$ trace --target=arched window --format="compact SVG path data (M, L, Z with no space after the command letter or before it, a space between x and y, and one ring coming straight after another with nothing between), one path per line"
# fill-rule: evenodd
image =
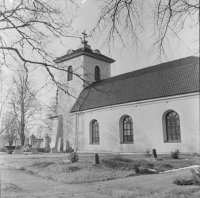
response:
M169 142L174 142L181 141L180 128L180 121L179 116L175 111L171 111L167 113L165 117L166 129L166 141Z
M69 66L68 69L68 81L71 81L73 78L73 71L72 66Z
M95 79L96 81L100 80L100 68L97 66L95 66Z
M133 142L133 125L132 118L129 116L128 116L124 118L123 123L123 141L124 143Z
M99 124L97 120L94 120L92 124L92 143L99 143Z

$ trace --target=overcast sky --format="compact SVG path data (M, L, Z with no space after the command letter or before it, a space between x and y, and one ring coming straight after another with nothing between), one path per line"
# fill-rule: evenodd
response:
M198 38L198 27L195 29L187 29L181 32L180 37L183 41L178 41L176 37L171 37L169 41L170 46L166 48L167 57L162 57L158 61L156 54L153 55L148 53L151 46L154 40L152 39L153 27L153 20L151 11L152 11L150 7L146 7L145 10L146 15L144 17L144 21L145 31L138 35L140 40L137 50L132 48L133 44L130 38L127 38L127 44L128 49L124 49L117 38L109 54L107 48L102 48L102 45L106 37L106 32L102 33L99 38L88 38L88 44L91 45L92 49L99 49L101 53L108 56L112 58L117 61L111 66L112 76L113 76L128 72L160 63L159 61L165 62L193 55L199 50L199 42L195 41L196 38ZM76 0L80 7L77 11L74 11L74 15L76 15L73 25L74 31L80 35L85 30L88 34L95 25L98 15L99 11L97 5L94 0ZM65 38L63 40L66 47L60 45L59 41L55 40L52 46L57 57L66 54L68 49L77 49L77 47L80 43L80 39ZM46 77L44 75L42 70L38 69L32 74L37 81L37 86L39 87L43 85L45 81ZM45 94L46 90L41 91L41 97L45 102L48 97L49 96Z
M151 46L153 42L152 36L153 30L153 21L151 12L152 10L148 7L145 8L146 17L145 15L144 19L145 31L140 34L139 35L140 42L138 46L137 50L132 48L133 44L130 38L127 38L127 43L130 45L123 49L118 39L116 40L109 54L107 48L102 48L102 44L106 37L106 31L97 38L88 38L88 44L91 45L92 49L99 49L101 53L110 57L117 61L112 65L111 70L112 76L118 75L124 73L139 69L150 66L160 63L159 61L165 62L189 56L194 55L198 52L199 48L199 42L195 40L198 36L199 32L198 27L192 29L188 28L181 32L180 37L181 41L174 37L170 37L169 41L169 45L166 49L167 57L162 57L158 61L156 54L153 55L148 53ZM98 15L99 11L97 8L97 4L94 4L95 0L76 0L80 7L80 8L73 14L77 16L73 22L73 26L74 30L80 35L85 30L88 34L95 25ZM58 57L62 55L66 54L68 49L77 49L77 46L80 45L80 39L65 38L63 40L66 47L62 46L56 39L51 46L55 53ZM45 84L46 77L41 69L38 69L31 74L36 81L36 87L39 88ZM47 87L40 92L40 98L44 103L48 100L50 96L55 96L55 89L52 91L50 91L52 87ZM11 72L7 72L8 75Z
M120 45L120 42L116 40L114 48L112 50L110 55L108 54L108 50L105 48L102 49L101 46L107 34L101 35L100 40L94 39L88 39L89 43L93 49L100 49L101 53L106 55L110 56L117 61L112 65L112 75L116 75L139 69L145 67L159 63L159 60L156 59L156 54L149 56L148 52L151 46L153 41L151 37L153 32L153 27L152 18L148 18L144 18L144 23L146 31L140 34L139 38L141 42L138 47L137 51L131 49L131 42L130 37L128 43L130 44L129 49L122 49L122 45ZM180 38L181 38L183 42L178 42L177 38L171 37L169 41L170 45L166 52L167 52L167 57L162 57L162 61L165 62L181 58L188 56L193 55L199 50L199 43L195 40L198 36L197 35L198 31L198 27L195 29L191 29L185 30L180 34ZM88 32L94 27L98 15L98 11L96 5L93 0L88 0L84 1L80 0L80 6L81 8L79 12L74 24L74 28L80 33L85 30ZM79 44L80 40L71 40L67 40L69 48L76 49ZM150 15L151 10L147 8L146 13ZM60 49L60 54L63 54L65 52Z

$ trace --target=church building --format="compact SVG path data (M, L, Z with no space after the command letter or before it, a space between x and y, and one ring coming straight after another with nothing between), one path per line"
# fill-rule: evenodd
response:
M200 137L199 90L199 57L192 56L181 59L168 62L127 73L116 76L111 76L111 64L116 61L102 54L97 50L93 50L89 44L84 40L77 50L68 50L67 54L56 59L55 62L61 70L59 76L61 84L65 86L70 92L58 91L58 115L53 118L54 122L54 126L51 144L52 152L56 152L62 150L68 151L72 149L79 152L100 152L143 153L148 149L156 149L158 153L169 153L178 149L181 152L196 152L200 153ZM67 72L62 71L62 69L67 70Z

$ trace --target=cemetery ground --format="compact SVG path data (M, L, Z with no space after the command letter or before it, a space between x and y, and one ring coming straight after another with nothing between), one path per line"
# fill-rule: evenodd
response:
M191 178L191 168L162 173L157 173L160 172L200 164L199 156L186 155L182 154L179 159L172 159L170 155L158 155L158 159L144 157L144 155L134 154L121 155L115 154L99 154L100 162L99 166L94 164L94 154L79 154L79 161L75 163L71 163L68 159L69 154L65 153L58 154L43 154L21 155L13 155L6 154L0 155L1 179L1 198L12 198L17 197L21 198L26 197L30 198L41 197L62 198L66 197L85 198L93 197L97 198L112 197L117 198L136 197L156 197L160 198L181 197L188 197L195 198L200 197L200 186L196 185L180 186L173 183L176 178Z

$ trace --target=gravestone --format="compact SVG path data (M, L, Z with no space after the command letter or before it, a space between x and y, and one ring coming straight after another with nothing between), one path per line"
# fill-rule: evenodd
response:
M152 150L153 156L154 158L158 158L157 157L156 149L154 149Z
M32 134L29 139L29 144L33 146L34 144L35 146L35 141L36 137Z
M47 134L44 139L45 144L45 148L50 148L51 139Z
M100 164L99 159L99 155L97 154L95 154L95 164Z

